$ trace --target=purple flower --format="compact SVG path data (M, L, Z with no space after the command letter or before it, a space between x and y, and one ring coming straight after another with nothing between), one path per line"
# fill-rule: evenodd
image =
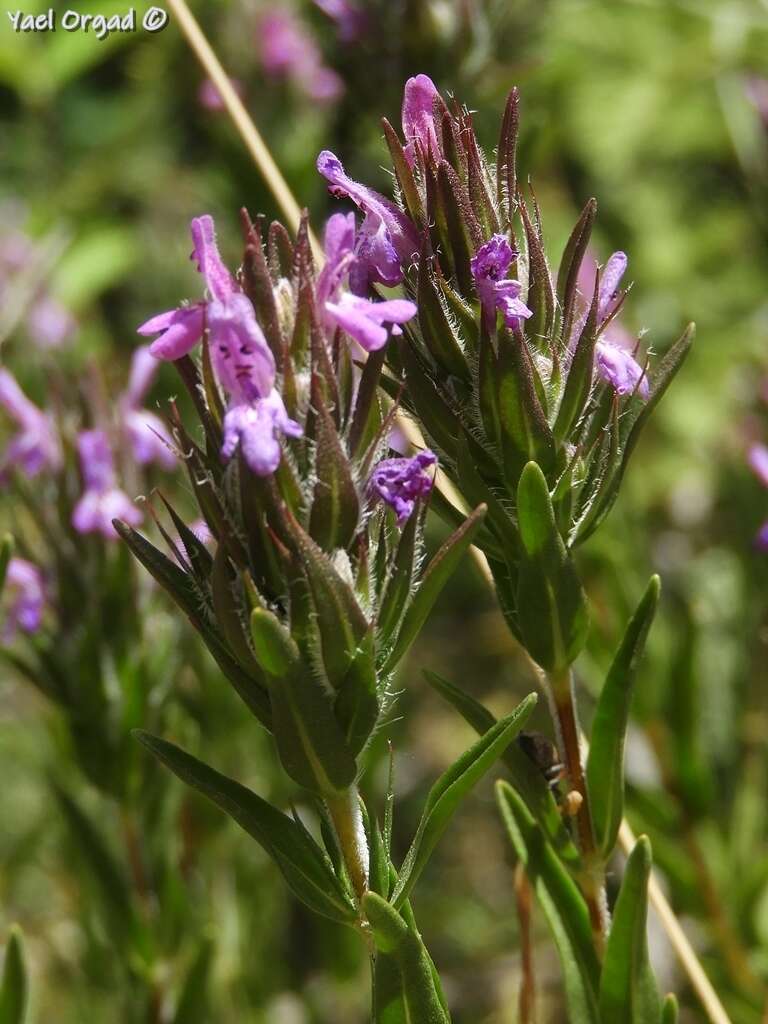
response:
M287 10L271 10L260 19L258 39L260 47L262 66L269 77L290 79L310 97L320 102L329 102L338 98L344 91L343 82L335 72L323 64L321 54L316 44L300 22Z
M206 303L201 302L159 314L142 324L137 330L142 336L161 335L150 345L150 352L155 358L165 360L176 360L189 353L202 337L205 324ZM208 291L214 301L225 302L238 292L236 282L221 260L216 241L213 218L209 215L203 215L192 220L190 227L193 240L193 250L191 258L204 278Z
M398 527L402 527L413 512L418 500L430 494L434 481L434 475L426 471L437 463L436 455L428 449L411 458L395 458L384 460L377 465L370 478L369 487L372 493L392 508L396 515Z
M745 88L746 97L750 100L761 119L763 123L764 127L768 129L768 79L755 75L753 75L746 79Z
M357 277L357 288L365 281L364 291L368 291L367 282L376 272L368 245L369 239L361 231L356 240L354 214L333 214L327 223L324 239L326 262L318 278L317 287L317 300L331 324L340 327L369 352L382 348L387 342L390 332L385 325L391 325L391 334L401 334L399 325L411 319L417 312L416 305L408 300L397 299L375 302L353 293L358 290L353 283ZM351 292L342 288L345 276L349 278Z
M281 454L279 439L280 434L298 438L302 433L301 425L289 418L281 397L274 388L266 397L250 402L233 403L228 407L223 424L224 437L221 456L229 460L240 445L246 463L257 476L265 476L274 472L279 465Z
M17 468L31 478L46 470L56 471L61 464L61 450L57 434L51 418L27 398L12 375L6 370L0 368L0 405L19 426L19 432L12 438L0 460L0 481L6 478L10 470Z
M383 347L388 340L390 332L385 325L390 325L392 334L396 335L402 333L398 325L408 321L418 312L415 304L408 300L398 299L376 302L365 299L348 292L343 292L336 302L325 302L325 309L333 321L369 352L375 351Z
M159 416L140 406L157 372L159 362L151 355L150 346L141 346L133 354L128 386L119 402L121 422L132 449L134 458L141 465L156 463L166 469L173 469L176 463L173 440Z
M138 526L143 519L139 509L117 485L112 451L106 433L98 428L80 432L77 443L84 488L84 492L73 510L72 525L81 534L98 532L108 539L115 539L117 535L112 524L113 519L120 519L132 526Z
M604 327L605 320L613 314L620 299L620 285L627 268L628 260L625 252L617 251L610 256L602 270L598 296L597 316L600 333L595 350L595 361L598 374L620 395L636 393L645 400L649 397L650 389L647 373L634 357L634 340L625 328L615 320ZM595 260L585 258L582 262L578 276L578 285L585 299L580 315L576 319L570 335L571 349L574 345L586 323L594 287L597 266Z
M197 102L204 108L212 112L219 112L225 109L223 99L217 87L210 78L205 78L200 84L197 93ZM229 81L237 95L242 98L244 94L244 89L242 83L237 79L229 77Z
M341 162L332 152L325 150L320 153L317 159L317 170L329 183L329 192L338 197L351 199L367 217L362 230L373 237L383 230L385 240L397 255L401 266L408 265L419 248L419 239L415 226L392 202L373 190L353 180L347 175Z
M762 444L753 444L749 449L747 456L747 460L748 464L763 485L768 487L768 447Z
M407 160L412 166L417 156L430 157L435 162L439 161L442 155L435 124L434 111L436 101L445 109L445 105L435 85L427 75L420 74L407 80L405 85L402 109L402 126L406 144L404 152Z
M243 293L231 294L225 301L214 300L208 304L208 324L210 332L210 350L212 364L218 380L235 402L250 402L267 396L272 389L275 376L275 362L272 353L256 320L253 306Z
M210 299L205 303L159 315L138 329L141 334L151 334L160 329L166 332L150 346L149 352L156 358L175 359L188 352L199 339L206 324L209 332L211 362L217 379L229 399L224 425L223 458L229 459L241 443L247 465L258 475L265 475L276 470L280 458L279 433L295 436L301 433L301 427L288 417L279 394L274 388L276 367L274 358L256 319L254 308L222 261L218 250L212 217L205 215L192 221L191 228L194 245L192 256L205 280Z
M42 573L35 565L24 559L13 556L8 564L3 592L3 600L6 605L6 611L0 634L4 643L9 643L18 630L28 633L33 633L40 629L45 601L45 591Z
M43 295L33 305L27 317L27 328L33 341L42 348L47 349L59 347L73 334L77 327L77 323L73 316L56 299L49 295Z
M518 281L504 277L516 254L503 234L494 234L490 240L482 245L471 260L471 269L480 301L486 328L492 332L496 321L496 310L501 311L506 326L511 329L520 328L521 320L532 316L532 312L520 298L521 286Z
M650 392L648 378L643 367L638 363L630 352L606 340L598 340L595 349L596 366L601 377L614 388L618 395L632 394L636 391L644 399L648 399Z
M755 546L761 551L768 552L768 520L759 529L755 537Z
M314 0L315 5L336 23L340 40L344 42L350 42L360 37L367 27L367 19L365 13L347 0Z

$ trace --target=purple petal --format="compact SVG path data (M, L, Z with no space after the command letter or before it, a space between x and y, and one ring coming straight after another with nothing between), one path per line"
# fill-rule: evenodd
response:
M112 540L118 537L112 523L114 519L120 519L134 528L142 522L142 513L123 491L117 488L112 488L104 491L86 490L73 510L72 523L75 530L82 534L99 533L106 539Z
M272 353L256 320L253 306L243 293L234 293L224 302L212 301L208 307L208 323L210 334L210 349L213 368L219 382L236 402L250 402L268 395L273 387L275 372L275 362Z
M620 250L610 256L604 268L601 276L598 303L598 319L602 320L612 312L620 286L621 280L626 270L628 262L626 254Z
M203 276L210 293L214 300L224 301L236 291L236 282L222 261L217 245L213 218L208 214L192 219L190 227L194 245L192 258Z
M409 264L419 247L419 239L414 225L392 202L373 190L352 180L346 173L340 160L331 152L326 150L320 153L317 159L317 169L329 183L329 191L337 196L350 198L365 213L371 212L380 218L389 233L391 242L402 264Z
M382 302L375 302L344 292L337 303L326 302L325 307L332 319L367 351L375 351L383 347L388 339L388 332L383 324L404 324L418 312L415 304L407 300L390 300Z
M761 444L755 444L750 447L747 456L747 460L748 464L763 485L768 487L768 447Z
M764 552L768 552L768 520L760 528L755 538L755 544L758 549Z
M0 404L13 419L21 426L28 426L35 423L41 412L38 408L24 393L16 380L7 370L0 368Z
M630 394L637 391L642 398L647 399L650 392L648 379L643 367L635 360L631 353L602 340L598 340L596 347L596 363L599 374L606 382L610 384L619 395Z
M437 459L433 452L426 450L411 458L396 458L384 460L374 469L369 482L370 491L395 511L398 526L402 526L412 513L418 500L430 494L434 480L434 474L427 471L436 464Z
M221 455L225 460L230 459L240 445L246 463L257 476L265 476L275 472L281 459L280 434L299 436L302 432L301 426L288 417L282 399L274 389L270 395L252 404L241 403L230 406L225 415L223 426L224 437Z
M28 633L36 632L41 626L45 600L45 590L43 576L39 568L25 559L14 557L9 560L6 573L4 595L4 603L7 603L2 630L2 640L8 643L19 629Z
M104 491L114 486L115 480L114 459L108 436L105 431L98 429L93 429L80 432L77 441L77 446L82 475L86 491Z
M131 362L128 385L123 396L125 403L132 408L138 407L150 388L158 370L158 360L151 354L150 346L142 346L134 351Z
M160 332L159 336L150 347L150 353L154 358L169 361L173 361L187 354L201 339L204 327L204 304L183 307L160 314L147 321L137 329L137 333L147 337Z
M407 80L404 90L402 110L402 128L407 144L405 148L406 158L412 163L418 149L436 161L442 156L436 131L434 115L434 106L436 99L442 103L440 95L432 80L426 74L420 74Z
M175 469L176 463L173 440L161 419L146 409L126 411L123 416L124 429L131 447L134 460L141 465L156 464L167 470Z

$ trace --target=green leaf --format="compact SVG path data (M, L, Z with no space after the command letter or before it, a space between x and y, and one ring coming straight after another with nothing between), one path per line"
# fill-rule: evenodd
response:
M527 343L520 333L516 332L512 338L506 333L501 334L496 372L498 393L498 404L504 476L508 487L514 490L525 465L532 460L538 462L547 473L555 464L556 455L554 439L537 391L536 372Z
M598 1011L597 992L600 969L593 943L588 909L575 883L569 876L520 797L505 781L498 781L496 789L500 810L511 840L549 925L561 962L568 1009L568 1024L602 1024ZM603 1024L623 1021L621 1016L603 1018Z
M363 900L363 910L370 924L377 949L374 973L374 993L373 1024L449 1024L450 1020L435 982L433 963L413 923L408 923L395 907L373 892L367 892Z
M328 556L309 536L294 517L287 513L286 522L305 571L311 589L315 614L314 623L319 635L323 662L328 679L334 688L338 688L346 675L369 625L357 601L352 587L341 577Z
M656 610L660 591L659 576L653 576L639 605L628 625L624 637L612 663L600 694L592 727L586 771L591 811L596 838L604 858L611 856L623 815L624 789L624 747L635 675Z
M447 540L438 551L428 566L420 586L406 612L394 647L389 654L382 669L383 673L391 671L403 657L417 636L445 584L452 575L465 552L472 542L482 522L486 510L485 506L479 506Z
M334 873L329 859L304 828L247 788L223 775L173 744L137 729L133 735L183 781L200 792L226 812L263 847L275 862L295 895L314 911L331 920L343 923L356 921L356 909Z
M641 836L630 854L615 907L600 980L599 999L600 1014L603 1021L620 1021L627 1024L658 1024L661 1016L661 1001L648 956L646 926L648 899L647 889L652 865L651 845L647 837Z
M497 175L496 175L499 205L507 221L511 222L517 194L516 171L516 151L519 123L519 92L515 86L508 95L503 116L497 153Z
M679 1009L678 1002L674 994L668 993L663 1002L661 1016L661 1024L677 1024L679 1015Z
M521 475L517 492L518 525L524 553L519 570L517 600L518 617L525 645L538 664L548 672L560 672L570 665L584 646L588 630L588 615L586 599L574 566L557 528L547 483L540 467L531 461Z
M518 207L525 230L528 261L528 290L526 300L534 315L525 323L525 334L532 338L538 349L548 346L555 317L555 299L550 271L539 232L532 223L525 203L521 200Z
M418 322L425 345L432 357L443 373L450 374L468 383L471 377L469 367L452 325L448 318L444 309L430 269L429 261L424 255L419 265L417 291Z
M375 664L375 646L374 629L372 626L362 642L339 689L334 705L334 713L342 729L350 753L355 757L362 750L374 730L379 714L378 682Z
M665 355L652 377L650 398L643 405L638 415L632 420L624 448L624 454L621 470L621 476L626 469L628 462L645 424L686 359L694 340L695 332L695 324L691 323L686 328L683 334Z
M5 535L0 543L0 595L2 595L8 566L14 550L14 542L11 535Z
M267 692L253 677L246 673L232 656L222 638L208 620L203 596L194 584L193 580L143 537L124 523L116 520L114 524L116 530L135 556L170 595L187 615L195 629L200 633L214 658L243 701L264 726L269 730L271 716Z
M560 858L572 871L577 872L581 865L580 855L565 824L552 792L544 776L516 744L511 744L500 757L511 775L514 788L521 796ZM424 675L431 686L453 706L480 735L487 733L498 721L490 711L464 691L433 672L425 670Z
M558 271L557 284L557 298L563 316L561 336L566 344L569 338L577 292L577 282L579 270L588 246L597 210L597 202L593 197L586 204L566 245Z
M599 294L599 276L595 281L593 296L585 324L577 339L563 393L558 410L554 428L554 433L559 442L568 438L571 431L582 415L590 395L593 383Z
M422 200L417 187L413 171L405 155L403 147L395 130L386 118L382 118L382 125L386 143L388 147L399 186L401 190L407 212L416 225L423 230L426 226L426 220Z
M101 901L111 941L125 949L130 948L138 925L135 917L129 884L124 872L90 819L70 795L54 783L53 791L72 839L83 858L89 878L93 881Z
M507 748L527 720L537 701L537 695L532 693L522 701L512 713L501 720L476 741L436 782L429 793L416 834L399 872L399 877L391 902L398 908L408 896L459 803Z
M357 771L355 759L342 730L342 725L335 715L331 697L322 681L313 676L309 667L299 663L271 687L272 726L281 760L287 772L295 781L319 795L345 790L354 781Z
M299 660L299 652L287 629L282 625L276 615L268 609L256 608L251 613L250 623L256 658L263 670L273 676L278 677L284 676Z
M322 549L329 552L337 548L347 548L355 534L360 516L360 501L351 473L349 461L345 453L333 421L321 396L317 394L313 403L316 420L316 479L310 516L309 533Z
M0 981L0 1024L24 1024L26 1016L28 997L28 982L21 931L17 926L13 926L6 946L2 977Z
M209 986L213 953L213 944L210 938L205 937L200 943L196 954L186 974L178 998L172 1024L206 1024L211 1018L211 1009L209 991Z

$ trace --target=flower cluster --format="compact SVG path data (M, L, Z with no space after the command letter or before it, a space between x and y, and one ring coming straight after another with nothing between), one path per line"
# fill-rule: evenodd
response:
M55 348L67 342L73 335L77 327L75 317L51 292L44 283L37 279L43 262L40 248L28 235L18 228L12 228L0 237L0 300L5 304L17 289L31 289L30 300L24 316L24 323L27 333L34 344L43 349Z
M335 102L344 93L344 84L336 72L324 64L317 44L303 24L288 10L275 8L264 14L259 21L257 38L263 70L271 78L289 80L310 98L321 103ZM350 15L338 9L339 25L350 29L353 24Z

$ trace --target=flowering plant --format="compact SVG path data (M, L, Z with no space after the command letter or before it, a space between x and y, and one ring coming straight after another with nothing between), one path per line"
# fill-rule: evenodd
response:
M649 968L643 934L651 860L649 842L643 837L632 851L611 925L604 887L604 868L616 844L623 811L623 751L633 679L658 600L659 582L654 576L625 634L598 701L586 764L582 757L571 666L584 647L589 629L588 605L572 555L608 515L642 428L685 358L694 332L689 328L655 368L616 322L628 292L620 290L628 258L618 251L600 268L588 256L597 203L589 200L569 238L555 277L548 266L539 207L518 185L516 153L519 114L517 90L510 92L502 122L496 159L492 164L477 144L470 113L456 102L446 104L429 78L420 75L406 82L402 115L403 141L385 119L383 125L397 187L397 205L347 176L335 155L323 152L317 163L333 194L350 199L365 212L364 229L391 258L389 284L400 281L419 309L396 344L389 345L383 385L413 416L436 452L450 485L432 504L450 524L460 520L463 508L482 502L488 511L474 541L484 554L508 628L528 655L549 699L567 793L559 809L544 779L523 755L506 754L514 785L499 784L499 804L515 850L549 920L562 959L571 1021L656 1021L673 1018L673 997L663 1007ZM430 680L481 733L493 725L493 716L451 683L431 675Z
M154 317L138 330L158 336L149 351L176 364L195 404L199 430L189 431L176 411L171 411L175 440L216 549L211 555L168 506L185 551L167 535L175 560L163 554L123 521L114 524L131 549L187 614L221 669L260 724L272 733L283 768L313 804L320 827L317 839L299 818L285 813L166 740L140 732L140 740L173 771L224 809L272 856L295 894L316 913L360 931L371 951L374 1020L448 1021L448 1013L436 971L417 930L409 901L413 888L459 800L508 746L532 708L533 696L479 739L434 785L407 857L398 868L391 861L391 792L383 822L360 794L366 749L392 705L391 676L414 640L444 584L481 527L486 508L481 504L463 520L422 572L422 526L436 457L426 449L410 459L387 456L394 411L379 388L387 341L416 316L416 304L405 299L376 300L367 285L390 272L392 257L383 224L369 216L358 232L353 215L331 217L325 235L325 266L315 269L305 221L294 246L279 223L270 225L266 239L243 213L245 252L240 275L230 274L219 254L210 216L192 221L193 257L208 290L204 300Z

